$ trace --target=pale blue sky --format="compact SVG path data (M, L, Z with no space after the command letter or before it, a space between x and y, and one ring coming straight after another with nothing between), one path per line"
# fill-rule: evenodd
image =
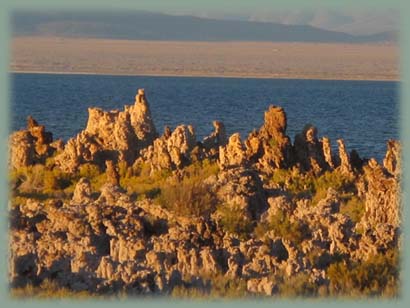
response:
M248 20L256 21L275 22L291 24L309 25L329 30L346 32L352 34L370 34L399 29L399 15L396 0L376 0L368 1L346 0L205 0L139 0L132 2L134 9L178 15L189 15L207 18ZM126 6L127 1L119 1L117 7Z
M399 29L399 14L397 10L391 9L368 9L362 8L355 10L340 8L317 8L313 9L281 8L272 8L268 6L243 9L237 8L232 10L211 8L172 8L156 9L156 11L174 15L191 15L206 18L229 19L249 20L253 21L274 22L288 24L309 25L329 30L339 31L354 34L370 34L387 31L393 31Z

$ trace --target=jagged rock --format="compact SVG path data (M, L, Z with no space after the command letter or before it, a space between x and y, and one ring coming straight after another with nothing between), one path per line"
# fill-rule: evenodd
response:
M284 266L285 274L289 277L303 270L303 265L302 256L301 252L297 249L293 243L288 240L283 240L282 242L288 254L288 257L286 261L283 265Z
M383 161L383 165L386 170L391 174L395 176L399 176L401 173L401 147L399 142L394 140L389 140L387 143L387 149L385 157Z
M145 251L145 247L143 241L135 239L135 237L131 240L127 240L122 237L117 238L112 238L110 241L110 255L112 260L117 262L122 263L126 261L135 261L138 257L143 256ZM142 224L134 226L138 229L143 230Z
M269 277L264 277L262 278L257 278L251 279L247 281L247 291L251 293L258 293L270 296L273 294L274 287L274 283L267 278Z
M86 204L92 201L91 194L91 186L90 181L86 178L81 178L78 182L75 187L73 196L71 201L75 204Z
M100 189L101 193L97 201L97 202L101 202L106 203L113 205L117 203L119 201L123 201L127 202L129 201L129 197L125 194L124 190L122 189L117 185L107 182L107 183L103 185Z
M316 175L327 169L328 167L323 149L324 149L322 142L317 138L317 128L310 124L307 124L304 128L302 133L295 136L294 148L295 154L295 159L297 163L299 163L303 170L306 171L312 170Z
M139 89L135 98L135 104L132 106L126 106L125 111L129 111L131 121L131 125L134 129L135 134L140 142L139 148L144 148L152 143L158 136L155 126L153 122L148 102L146 98L144 89Z
M214 182L211 186L215 191L220 203L230 207L236 211L240 211L245 219L254 219L262 214L267 208L266 195L263 189L262 183L256 171L239 168L235 169L229 169L219 173L215 183Z
M107 183L108 183L119 186L119 174L117 169L114 165L113 161L107 160L106 163L106 169Z
M36 151L38 155L43 155L47 153L50 149L48 145L53 142L52 132L46 132L45 130L45 126L41 125L40 126L36 120L34 120L30 115L27 120L27 128L30 133L34 138L36 141Z
M96 272L96 276L99 278L103 278L109 280L113 280L114 278L114 266L112 261L109 256L105 256L101 258L101 261L98 267Z
M395 178L384 170L374 159L370 159L368 165L364 167L364 178L366 183L365 190L362 194L365 199L365 213L361 222L363 226L369 225L370 226L374 226L381 223L386 223L395 226L399 226L400 222L400 213L401 211L400 206L401 202L400 193L400 185L396 178Z
M367 161L367 159L363 158L360 157L357 151L353 149L350 153L350 162L353 169L353 170L357 172L361 172L364 165Z
M212 134L204 138L203 142L203 147L204 147L206 151L210 151L212 149L219 149L220 146L224 147L227 143L227 139L225 127L223 123L219 121L213 121L214 131Z
M323 213L328 213L330 214L339 212L340 208L340 201L338 197L337 191L335 191L331 186L327 191L326 197L318 202L316 206L318 210L322 212Z
M52 142L52 137L33 119L29 117L27 130L14 133L11 137L11 149L15 155L12 166L23 166L43 162L49 153L38 144L57 150L56 165L71 173L85 163L98 164L106 173L107 181L101 188L99 198L95 197L88 179L82 178L76 183L72 200L52 198L46 201L16 199L10 202L10 264L9 279L13 286L37 285L48 278L73 290L85 290L101 293L130 292L134 294L169 294L178 286L211 292L220 275L229 282L245 284L247 292L271 296L281 288L273 278L282 275L289 277L300 273L312 283L326 287L330 282L328 267L338 262L361 262L377 254L386 254L400 247L400 144L390 140L382 168L373 158L367 162L354 153L349 156L342 141L338 141L340 161L332 156L329 138L318 139L316 129L309 125L297 137L293 148L286 133L286 115L282 108L271 106L265 114L265 123L259 130L251 133L244 145L238 134L231 135L227 144L223 123L214 122L215 131L201 143L196 141L193 126L180 125L173 132L169 129L158 139L143 90L138 92L135 105L120 111L105 112L91 107L87 128L64 145L60 142ZM195 175L214 197L216 205L203 217L192 217L162 206L160 198L134 201L119 185L118 162L136 163L136 167L145 168L144 164L149 164L152 170L175 169L166 181L177 182L191 172L185 166L205 158L213 161L219 156L220 169L216 174L202 178L201 172ZM270 178L276 168L287 168L285 174L296 181L314 180L325 171L348 174L356 186L350 187L365 203L365 212L358 224L352 221L346 202L348 192L328 187L326 196L316 202L319 193L294 193L288 186ZM279 217L283 218L283 225L272 224ZM227 232L229 223L240 229Z
M341 138L337 140L339 153L340 163L340 167L339 165L340 171L344 174L348 175L352 174L352 164L351 166L350 158L346 150L344 142Z
M121 112L117 110L106 112L98 108L88 108L89 116L86 128L84 131L85 134L92 136L95 141L100 147L99 151L111 151L111 158L120 161L125 161L128 163L132 163L137 153L138 143L134 129L131 124L131 117L129 112L125 111Z
M141 152L142 161L149 164L151 166L151 170L174 169L184 167L189 161L189 155L196 143L196 138L194 130L191 125L180 125L172 132L170 136L165 135L155 140L154 144Z
M219 268L219 265L216 260L210 248L206 247L200 251L200 256L201 258L203 271L206 273L214 274L218 272Z
M322 143L323 148L323 152L324 158L330 169L334 169L335 167L335 165L333 159L330 141L330 139L326 137L323 137L321 141Z
M75 137L68 140L64 148L64 150L55 157L55 162L63 171L72 173L76 171L80 164L89 163L94 163L101 164L101 162L98 158L98 154L100 150L100 146L93 137L82 131Z
M280 211L289 215L293 212L294 208L295 208L288 196L282 195L275 197L270 197L266 200L269 206L268 210L262 215L261 220L269 222L270 221L272 217L276 216L279 212Z
M293 159L292 148L290 138L285 134L287 125L286 113L284 112L283 108L271 105L264 115L264 124L258 132L251 133L245 142L247 159L256 162L258 167L266 172L271 172L273 169L290 167Z
M229 139L228 144L224 147L219 147L219 160L218 162L221 169L224 169L230 167L235 167L242 166L245 162L246 157L245 156L245 149L242 143L239 133L234 133Z
M75 137L70 139L65 146L64 151L55 158L56 163L64 170L68 172L72 172L76 170L80 164L88 162L96 163L102 167L105 160L123 161L129 164L133 163L137 157L140 150L152 144L157 135L155 127L152 121L150 110L143 90L139 89L134 106L125 106L123 111L114 110L106 112L98 108L88 108L89 115L86 128Z
M12 134L9 139L9 145L10 149L9 154L9 160L10 158L9 164L10 168L15 169L32 165L36 162L36 154L35 150L34 137L27 131L19 131Z
M46 159L54 153L56 149L51 144L53 141L52 134L46 131L44 126L38 124L30 115L27 120L27 129L18 131L10 135L9 140L9 165L11 169L16 169L40 163L44 164Z
M383 223L375 226L375 228L368 228L363 234L360 238L358 245L358 249L352 252L352 258L359 260L366 260L378 253L384 253L390 249L393 249L398 246L399 233L397 228L393 226L388 224Z

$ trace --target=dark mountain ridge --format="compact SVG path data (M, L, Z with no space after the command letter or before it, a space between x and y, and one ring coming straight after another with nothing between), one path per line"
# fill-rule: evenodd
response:
M341 32L325 30L305 25L285 25L277 23L229 20L208 19L190 16L176 16L142 11L126 12L31 12L19 11L12 16L12 28L13 36L58 36L67 37L142 40L170 40L193 41L257 41L280 42L322 42L355 43L378 42L394 41L396 37L395 33L386 32L369 35L356 36Z

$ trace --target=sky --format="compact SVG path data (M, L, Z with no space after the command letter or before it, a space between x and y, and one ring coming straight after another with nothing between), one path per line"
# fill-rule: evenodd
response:
M400 18L398 7L396 0L296 0L179 0L140 0L131 2L134 9L177 15L188 15L207 18L244 20L268 22L275 22L287 24L308 25L334 31L340 31L355 35L365 35L388 31L394 31L400 28L399 22ZM118 1L117 7L130 7L126 0ZM105 2L111 0L99 0Z
M177 9L170 8L158 11L163 13L175 15L189 15L206 18L244 20L266 22L274 22L292 25L308 25L328 30L344 32L356 35L363 35L396 30L399 28L399 11L392 9L360 9L356 10L348 9L328 9L324 8L310 9L299 9L295 8L283 9L279 9L255 7L254 9L241 10L224 11L213 8Z
M142 0L132 1L125 0L117 2L113 8L130 10L131 9L162 13L174 15L188 15L206 18L244 20L266 22L274 22L292 25L308 25L332 31L338 31L356 35L365 35L389 31L394 31L400 28L399 23L400 19L399 11L395 0L370 0L366 1L358 0L205 0ZM78 8L77 0L65 2L65 7ZM107 6L107 2L112 5L111 0L99 0L99 8L103 9ZM96 8L95 4L92 8Z

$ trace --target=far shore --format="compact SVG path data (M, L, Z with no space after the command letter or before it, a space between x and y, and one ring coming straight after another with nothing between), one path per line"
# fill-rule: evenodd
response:
M49 37L16 37L11 40L12 50L10 72L17 73L79 74L102 75L145 76L215 77L232 78L297 79L396 81L400 80L398 61L399 47L394 44L349 44L303 43L243 42L192 42L170 41L142 41Z
M313 80L358 81L400 81L400 78L381 78L369 76L360 77L362 76L352 77L338 76L332 77L313 75L282 75L278 76L260 75L217 75L196 73L172 74L152 74L148 72L146 73L125 74L116 72L93 72L69 71L71 72L63 71L37 71L13 70L8 73L27 74L44 74L67 75L94 75L117 76L137 76L160 77L182 77L225 78L240 78L263 79L292 79Z

